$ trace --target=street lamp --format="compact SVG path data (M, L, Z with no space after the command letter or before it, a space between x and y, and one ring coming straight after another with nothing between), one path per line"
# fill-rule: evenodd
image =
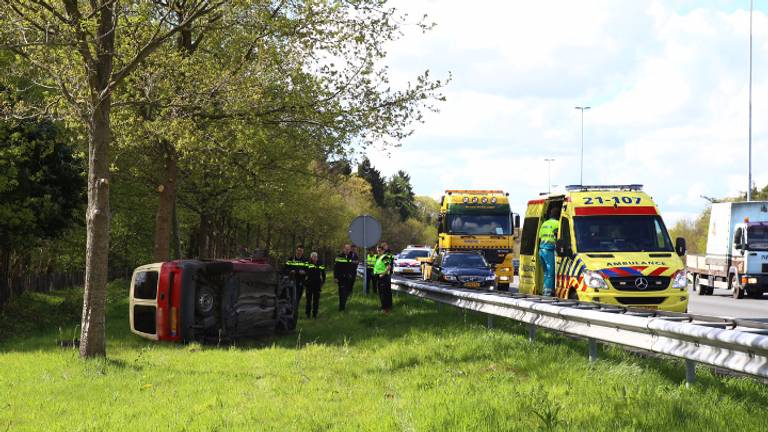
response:
M580 168L580 185L583 185L583 167L584 145L584 111L592 108L588 106L577 106L574 108L581 111L581 145Z
M551 163L552 162L556 160L552 158L545 158L544 161L547 162L548 184L548 193L551 193L551 177L550 173Z
M748 178L747 201L751 201L752 197L752 118L752 25L753 1L750 0L750 9L749 32L749 128L748 151Z

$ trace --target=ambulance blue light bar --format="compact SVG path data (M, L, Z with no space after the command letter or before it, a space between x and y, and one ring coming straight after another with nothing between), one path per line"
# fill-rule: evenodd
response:
M608 190L636 191L642 191L644 185L638 184L631 184L627 185L569 185L565 187L567 191L585 191Z

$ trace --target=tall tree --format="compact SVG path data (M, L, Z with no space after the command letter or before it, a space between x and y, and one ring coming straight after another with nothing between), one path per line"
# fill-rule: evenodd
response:
M410 217L416 215L415 195L410 180L410 175L402 170L400 170L393 175L387 183L386 197L387 205L390 208L397 211L402 221L406 220Z
M77 122L87 132L88 144L86 272L80 344L80 356L89 357L106 355L105 324L105 308L110 225L109 186L110 147L112 143L112 103L114 94L130 75L136 72L151 55L184 28L219 8L224 3L201 0L188 2L170 1L141 1L93 0L89 2L66 0L56 3L44 0L8 0L0 8L0 49L9 50L24 60L10 72L22 76L33 76L36 84L49 92L51 98L36 109L44 114L64 115ZM181 14L178 7L182 2L187 6Z
M62 129L49 121L29 120L9 120L0 122L0 307L10 298L9 273L11 253L40 240L58 235L72 224L75 217L75 210L80 208L83 201L82 188L84 184L80 162L73 154L70 143Z
M367 156L362 159L357 168L357 175L365 180L370 184L373 197L374 200L378 206L383 208L385 205L385 194L386 184L385 180L381 175L380 171L373 166Z

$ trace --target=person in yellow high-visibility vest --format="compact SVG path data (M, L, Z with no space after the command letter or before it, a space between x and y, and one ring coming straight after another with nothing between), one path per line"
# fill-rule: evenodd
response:
M558 219L559 211L555 208L551 208L548 213L548 219L539 227L539 256L544 275L543 288L543 294L546 296L553 296L555 287L555 248L559 224Z
M370 289L372 292L377 293L377 280L374 276L374 267L378 257L378 255L375 248L371 248L367 253L366 260L366 272L369 290Z

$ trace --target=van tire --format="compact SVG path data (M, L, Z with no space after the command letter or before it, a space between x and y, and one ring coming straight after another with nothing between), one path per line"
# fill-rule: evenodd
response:
M207 317L213 316L215 313L217 305L217 301L216 296L212 289L206 286L202 286L197 289L195 297L195 310L200 316Z

